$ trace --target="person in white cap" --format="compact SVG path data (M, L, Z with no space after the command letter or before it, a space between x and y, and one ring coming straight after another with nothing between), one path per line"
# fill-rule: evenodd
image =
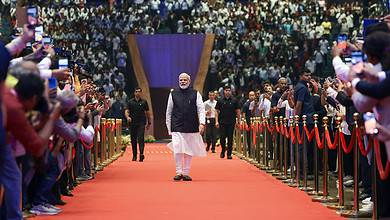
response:
M207 155L201 135L204 131L205 127L205 108L201 96L199 92L190 87L191 82L190 77L187 73L181 73L179 76L179 88L172 90L169 96L166 113L166 123L169 134L172 135L172 142L167 145L173 151L176 164L176 175L173 180L178 181L182 180L186 181L191 181L192 179L189 175L191 161L193 156L199 156L203 157Z

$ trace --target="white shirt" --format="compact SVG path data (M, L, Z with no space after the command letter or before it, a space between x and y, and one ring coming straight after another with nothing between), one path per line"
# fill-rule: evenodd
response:
M204 102L205 109L206 113L206 118L215 118L215 111L216 113L215 107L217 103L217 101L216 100L212 101L208 100ZM210 111L210 115L207 115L207 112Z
M267 117L267 115L268 117L270 112L271 106L271 101L268 99L266 98L265 97L261 103L260 101L259 108L262 112L263 111L264 114L263 115Z

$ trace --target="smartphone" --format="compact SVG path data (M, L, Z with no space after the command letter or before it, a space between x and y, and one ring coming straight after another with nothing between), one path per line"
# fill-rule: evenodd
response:
M28 25L33 26L37 25L38 21L38 11L37 7L33 6L31 6L27 8L27 17Z
M52 77L51 76L48 80L49 84L49 89L53 89L57 88L58 83L57 82L56 78Z
M376 120L374 114L370 112L368 112L363 115L365 129L367 134L372 134L370 135L376 134L378 133L378 129L376 127Z
M352 67L353 71L357 73L361 73L363 69L364 66L363 61L364 56L362 52L363 51L353 51L351 54L351 59Z
M40 26L36 26L35 29L35 42L41 42L43 39L43 27L41 24Z
M68 68L68 59L59 59L58 64L58 68L60 69L64 69Z
M337 43L338 48L342 49L346 49L347 47L347 39L348 39L346 34L340 34L337 39L337 41L338 45Z
M48 45L52 44L52 40L51 37L47 36L44 36L42 41L43 45Z

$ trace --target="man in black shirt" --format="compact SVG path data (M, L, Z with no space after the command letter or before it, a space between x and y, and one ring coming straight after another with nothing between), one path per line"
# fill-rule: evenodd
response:
M236 121L236 116L240 121L240 107L238 102L231 94L231 86L224 86L224 97L218 100L216 107L217 112L220 126L220 130L222 151L220 157L223 158L225 157L226 145L226 137L228 140L227 159L232 159L232 151L233 139L234 125L241 123Z
M147 122L146 130L150 128L151 122L150 114L148 105L147 101L141 98L142 90L141 88L136 88L134 94L134 98L129 101L125 113L129 126L130 124L131 141L133 153L133 161L137 161L137 140L139 144L140 156L139 160L141 163L144 159L144 134L146 122Z

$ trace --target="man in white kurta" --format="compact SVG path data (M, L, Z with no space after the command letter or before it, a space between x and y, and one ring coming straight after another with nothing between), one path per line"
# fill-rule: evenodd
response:
M172 142L167 145L173 151L176 164L176 175L173 180L178 181L182 180L186 181L191 181L192 179L189 175L191 160L193 156L199 156L203 157L207 155L201 134L203 134L205 127L205 109L202 98L199 92L188 87L191 84L190 77L186 72L179 75L179 88L171 91L168 100L166 115L166 123L168 131L172 136Z

